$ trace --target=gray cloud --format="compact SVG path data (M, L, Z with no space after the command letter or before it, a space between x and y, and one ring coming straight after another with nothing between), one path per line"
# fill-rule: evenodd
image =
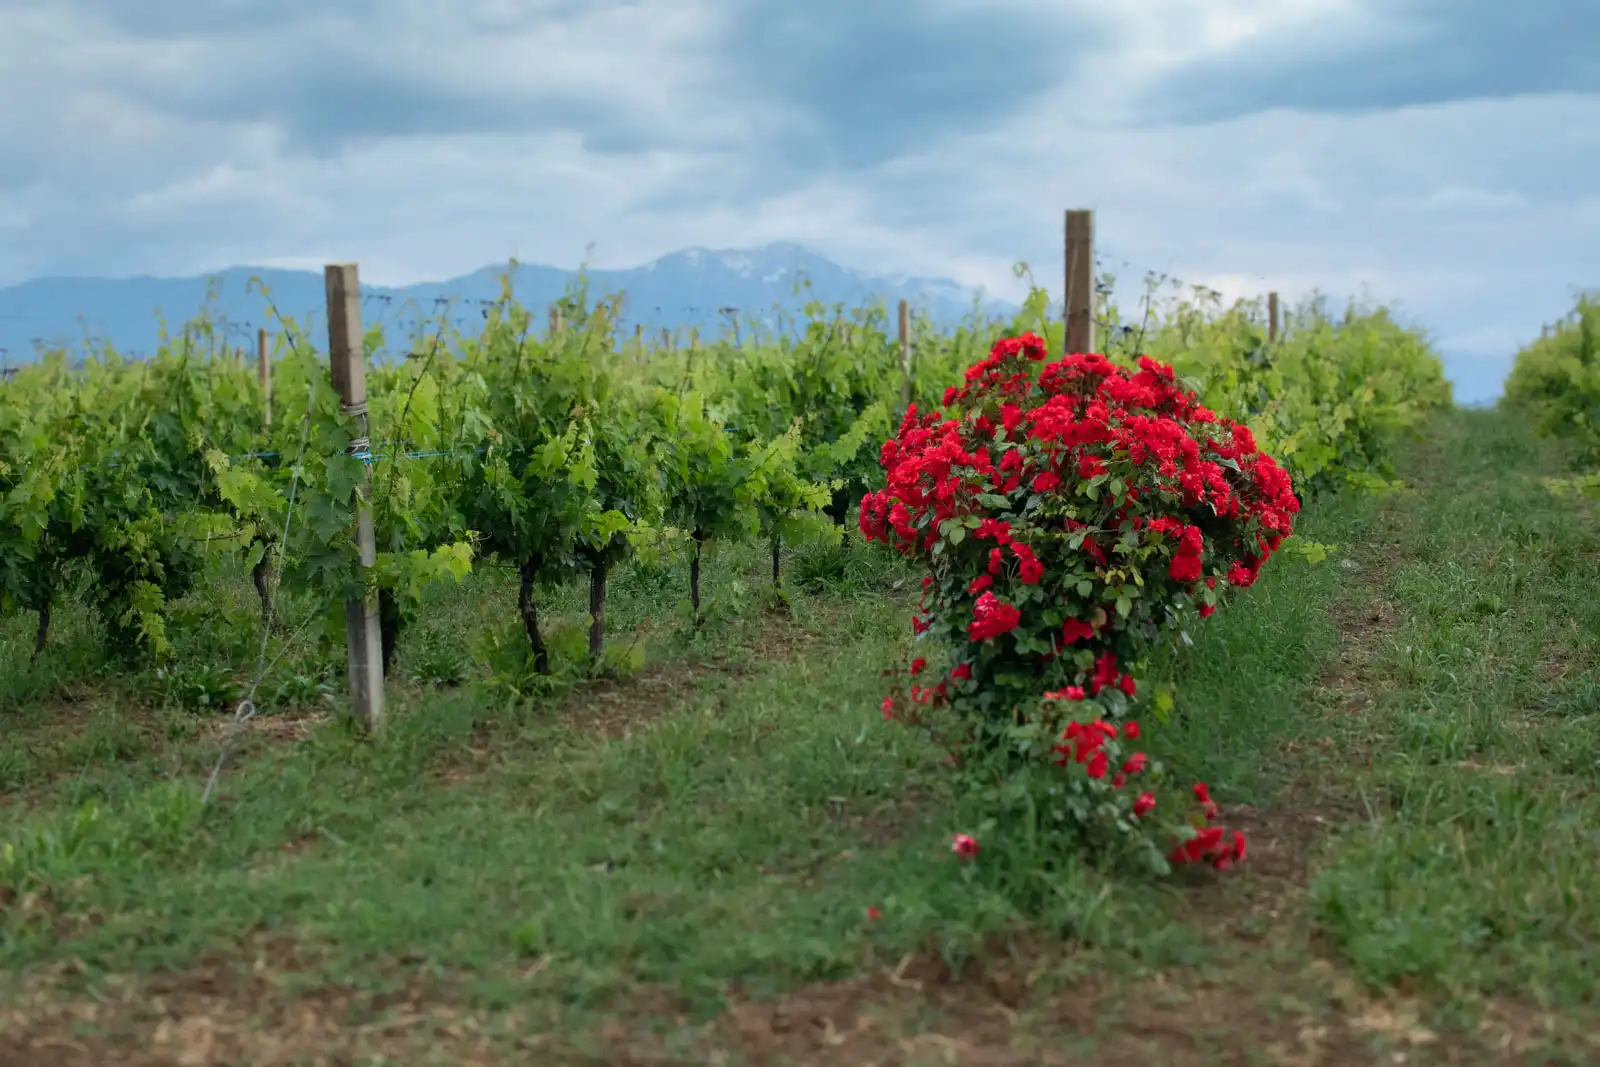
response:
M485 32L520 30L554 18L568 18L599 8L639 7L642 0L516 0L511 4L485 0L463 0L448 7L425 0L315 0L164 0L159 4L135 4L120 0L57 0L51 6L58 12L68 12L103 23L124 36L145 42L180 38L249 39L265 32L328 24L330 16L354 30L380 30L386 25L464 26ZM24 7L24 0L14 0L16 7Z
M1578 0L1385 0L1365 6L1360 22L1330 20L1245 40L1153 84L1142 99L1146 121L1182 124L1225 120L1272 108L1306 111L1347 112L1399 108L1520 95L1600 92L1600 5Z
M416 2L274 0L254 3L188 1L150 6L103 0L74 0L45 13L0 1L0 31L14 20L42 43L64 46L76 32L90 40L80 59L57 54L56 75L71 73L76 93L106 92L164 119L231 126L262 124L275 130L287 151L328 159L356 143L397 137L434 137L574 131L596 152L619 153L705 142L695 121L666 121L677 104L687 113L706 112L704 94L678 76L692 69L689 57L660 56L672 39L653 40L653 22L682 23L693 5L614 0L503 3L492 0L466 0L449 8ZM657 54L653 68L630 62L629 52Z
M799 120L781 131L780 155L815 170L872 166L950 134L980 130L1070 78L1077 68L1071 56L1110 42L1100 21L1062 5L1015 7L977 3L926 3L912 12L905 5L857 0L814 0L799 5L786 0L755 0L728 6L722 40L732 93L753 93Z
M218 38L248 37L252 34L292 25L314 15L328 6L313 0L274 0L261 4L253 0L166 0L159 4L131 4L115 0L59 0L53 6L58 14L72 14L102 23L122 36L141 41L162 40L183 37ZM364 16L374 15L383 6L374 0L355 0L342 6L345 11Z
M581 132L586 149L602 153L627 155L672 141L672 129L652 128L646 120L623 107L591 99L565 97L558 92L508 95L489 86L431 80L374 54L306 57L261 77L199 88L158 86L143 94L146 102L171 115L220 123L265 123L284 133L287 149L327 160L359 142L401 137L422 138L569 130Z
M75 19L124 44L120 62L74 72L160 114L196 122L270 124L292 150L328 159L352 143L381 138L574 131L592 152L625 154L655 149L737 144L775 164L800 170L871 165L934 137L987 123L1071 75L1063 56L1105 42L1095 21L1049 5L1011 8L946 0L909 10L883 0L819 0L803 5L767 0L692 3L595 0L513 3L467 0L449 7L417 3L197 0L139 6L110 0L68 0L51 17ZM676 52L641 65L639 52Z

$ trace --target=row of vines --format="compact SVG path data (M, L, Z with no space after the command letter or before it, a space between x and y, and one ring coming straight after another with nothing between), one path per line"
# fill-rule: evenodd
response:
M1546 484L1555 492L1575 491L1595 497L1600 491L1600 426L1600 294L1582 294L1568 314L1544 330L1541 337L1518 352L1505 387L1503 405L1528 419L1538 433L1568 441L1577 473L1547 479Z
M936 411L998 339L1036 332L1052 354L1062 351L1063 331L1037 288L1012 322L973 318L951 332L918 321L908 366L880 306L851 312L814 303L782 334L729 337L685 347L654 347L615 336L621 297L595 302L581 283L561 302L561 328L546 332L507 283L477 329L465 332L442 317L403 339L367 330L370 456L349 454L354 429L329 381L328 360L307 325L281 317L274 323L270 408L254 369L235 361L204 312L147 359L129 360L107 350L49 354L0 385L0 611L36 617L35 657L50 655L51 619L63 603L82 603L98 616L108 656L127 662L159 662L173 654L169 609L227 564L252 575L266 624L279 589L319 604L330 641L344 626L340 604L366 581L377 583L386 670L435 585L460 581L486 561L517 571L521 624L536 671L552 669L539 610L548 591L573 582L589 584L589 654L604 655L607 579L639 551L670 551L681 563L689 616L701 617L700 579L709 545L743 541L770 546L773 584L780 585L783 547L843 537L861 500L885 487L880 449L902 424L905 396L919 412ZM1297 309L1284 336L1269 340L1257 303L1224 308L1197 296L1154 294L1129 320L1103 295L1096 310L1109 359L1127 369L1143 353L1171 366L1208 408L1243 425L1284 465L1299 493L1387 480L1395 438L1450 395L1427 340L1379 310L1335 318L1315 299ZM369 463L379 560L369 572L358 567L350 530Z

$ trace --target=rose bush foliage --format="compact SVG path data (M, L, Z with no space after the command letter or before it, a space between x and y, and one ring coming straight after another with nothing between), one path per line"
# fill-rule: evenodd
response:
M1133 372L1089 353L1049 361L1043 342L1032 333L1003 339L944 396L944 412L907 411L896 436L881 448L887 487L862 499L859 528L868 540L888 544L929 567L913 626L920 641L944 646L949 663L934 680L922 655L912 660L910 690L898 687L884 702L884 714L926 722L922 707L946 707L961 731L951 758L972 784L1032 813L1040 828L1092 848L1133 846L1155 867L1204 860L1224 867L1243 857L1244 839L1215 825L1217 810L1202 782L1181 805L1158 799L1162 767L1130 744L1137 739L1138 675L1157 643L1192 617L1211 615L1225 586L1248 586L1291 530L1300 505L1287 475L1271 457L1259 452L1248 428L1215 415L1176 382L1171 368L1144 357Z

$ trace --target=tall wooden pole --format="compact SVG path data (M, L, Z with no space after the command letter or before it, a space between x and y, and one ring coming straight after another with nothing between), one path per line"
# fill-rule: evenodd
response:
M346 416L355 421L357 427L346 452L362 459L367 476L357 485L356 527L355 532L363 590L346 600L348 660L353 715L368 731L375 731L382 723L383 695L381 640L376 598L368 592L367 576L376 561L371 491L369 424L366 401L365 365L358 270L356 264L338 264L325 267L326 295L331 377Z
M1268 332L1268 341L1277 341L1280 330L1280 315L1279 294L1271 291L1268 295L1268 311L1269 315Z
M902 395L902 410L910 407L912 386L911 369L911 357L909 322L909 306L907 300L901 299L898 305L898 331L899 353L903 380Z
M270 427L272 419L271 386L271 373L267 334L265 328L258 328L257 341L258 375L263 397L263 427Z
M1093 352L1095 343L1093 312L1095 289L1093 239L1093 212L1088 210L1070 210L1065 213L1064 285L1065 341L1066 354Z

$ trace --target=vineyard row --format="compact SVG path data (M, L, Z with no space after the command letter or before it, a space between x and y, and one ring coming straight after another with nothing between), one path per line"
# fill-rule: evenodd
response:
M293 319L277 315L252 369L225 350L204 313L145 361L99 351L74 368L60 351L22 369L0 388L0 611L37 613L36 655L47 654L53 608L69 597L84 597L100 617L109 651L134 660L170 656L166 609L230 556L250 571L261 599L264 641L278 590L288 588L326 605L330 631L345 631L356 714L375 727L394 649L436 583L462 580L481 559L517 569L520 613L535 671L551 670L540 617L541 591L584 579L590 584L590 655L603 655L607 577L645 544L670 544L684 556L691 613L700 618L700 572L708 544L756 538L771 546L775 583L783 545L844 536L856 501L882 484L878 450L909 407L931 410L998 338L1033 330L1057 353L1097 347L1122 364L1143 353L1170 364L1211 410L1249 426L1264 449L1281 459L1301 494L1389 479L1395 439L1451 395L1439 361L1423 337L1379 309L1334 319L1320 300L1307 301L1281 331L1275 297L1265 317L1258 302L1232 306L1154 294L1127 319L1092 273L1092 223L1068 213L1065 322L1052 318L1047 294L1036 286L1014 320L914 333L904 304L894 333L882 306L849 312L812 303L795 335L654 347L615 338L621 296L594 302L581 281L551 310L547 332L515 298L509 279L474 333L437 318L408 340L404 360L369 361L389 345L381 327L364 328L355 266L328 267L328 348L322 352Z

